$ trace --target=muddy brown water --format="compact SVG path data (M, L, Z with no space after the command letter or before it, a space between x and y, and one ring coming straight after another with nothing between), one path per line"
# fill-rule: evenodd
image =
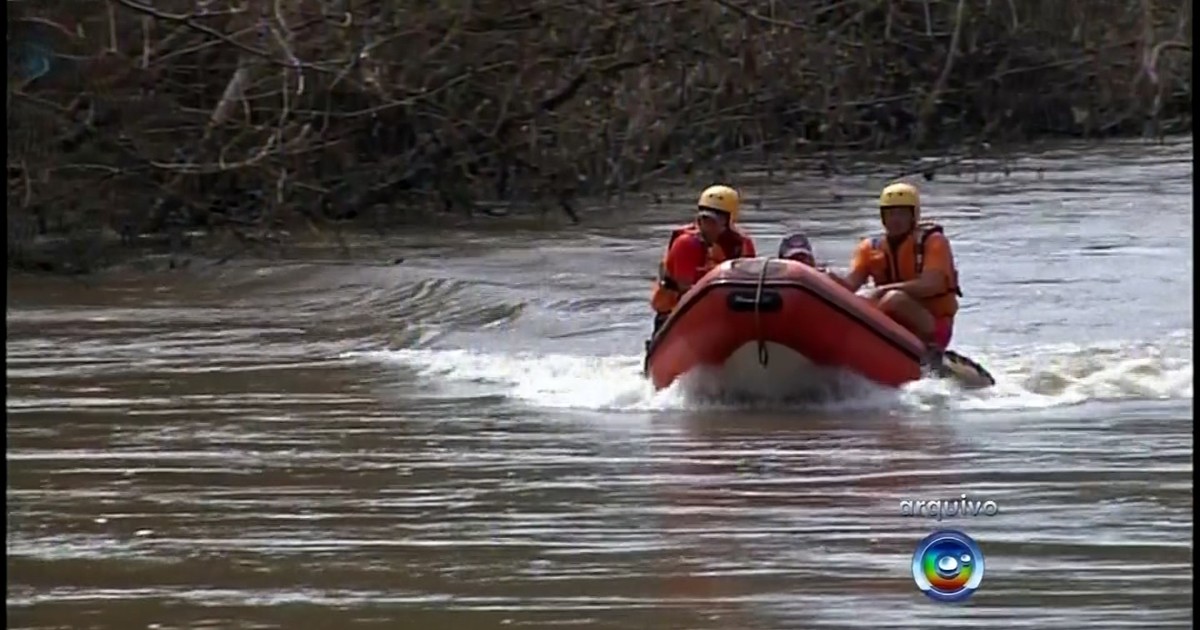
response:
M406 255L401 266L323 265L314 254L265 265L234 262L168 274L126 272L91 282L9 276L7 360L8 625L12 628L672 628L725 629L926 627L969 628L1190 627L1192 619L1192 144L1067 146L1024 155L1006 178L996 173L950 175L923 184L929 210L950 233L967 290L953 346L984 363L1000 381L991 392L973 393L926 381L893 393L860 386L806 401L787 396L787 383L761 384L755 399L686 382L656 395L638 375L648 283L667 229L686 211L687 199L590 222L581 231L477 230L410 235L375 245L378 260ZM857 237L876 229L869 198L883 181L863 177L769 183L747 176L745 224L767 252L790 227L807 229L821 258L843 266ZM964 605L937 604L918 592L909 570L916 541L941 526L962 529L977 540L987 560L983 584ZM996 516L904 517L903 500L960 498L997 504Z

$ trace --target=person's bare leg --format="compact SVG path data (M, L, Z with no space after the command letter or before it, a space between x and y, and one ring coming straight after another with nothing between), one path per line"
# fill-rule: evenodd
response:
M905 293L893 290L886 293L879 301L880 308L893 319L914 333L926 344L927 352L921 361L941 375L944 369L942 351L933 340L935 332L936 322L932 314L917 301Z
M914 299L902 291L893 290L886 293L878 302L880 308L892 318L903 325L927 343L931 343L934 335L936 321L926 308Z

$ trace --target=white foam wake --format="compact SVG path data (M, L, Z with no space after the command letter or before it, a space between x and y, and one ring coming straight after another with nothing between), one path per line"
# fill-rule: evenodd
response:
M412 370L431 387L457 391L467 384L480 393L510 397L538 407L607 410L660 410L732 405L796 403L827 408L943 407L992 410L1042 408L1079 404L1090 401L1128 399L1192 399L1191 331L1185 331L1157 344L1098 344L1086 346L1063 345L1013 349L1001 353L967 349L962 351L984 365L995 377L998 385L987 390L970 391L957 388L952 382L925 380L910 384L899 391L878 387L848 373L805 367L784 369L765 374L746 369L698 370L688 374L667 389L657 392L641 374L641 356L578 356L569 354L493 353L455 349L415 349L372 351L355 355L364 360L402 366ZM785 360L784 354L775 351L770 360Z

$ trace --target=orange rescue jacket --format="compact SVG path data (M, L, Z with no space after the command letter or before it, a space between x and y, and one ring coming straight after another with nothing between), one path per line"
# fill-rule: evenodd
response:
M869 274L876 285L888 284L911 281L919 277L924 269L927 238L934 234L944 235L943 227L935 223L920 223L898 247L897 251L893 251L885 234L869 239L870 254L869 265ZM958 311L958 297L962 296L957 270L946 242L949 272L948 283L944 292L919 300L934 317L953 317Z
M672 312L679 302L683 294L679 282L668 275L668 259L672 245L680 238L690 238L697 239L705 247L706 257L704 273L708 272L725 261L753 254L753 246L749 244L748 238L732 227L727 230L727 234L731 235L728 252L722 245L706 243L696 224L692 223L677 228L671 232L662 261L660 262L658 276L651 298L651 305L655 312L665 314Z

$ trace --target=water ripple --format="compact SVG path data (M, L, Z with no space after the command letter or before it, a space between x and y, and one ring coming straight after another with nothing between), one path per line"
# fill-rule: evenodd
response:
M231 265L168 279L123 276L95 289L45 280L11 287L7 376L8 624L23 628L129 628L536 627L738 629L923 627L969 628L1190 627L1192 615L1192 335L1190 271L1191 144L1181 147L1103 147L1086 153L1050 151L1016 160L1012 176L949 174L927 185L930 207L952 228L969 289L955 338L998 375L995 392L971 395L925 381L898 393L846 388L859 398L820 405L699 399L684 388L654 393L638 373L646 293L673 207L574 232L413 234L393 245L409 257L403 265L335 265L306 260L257 269ZM745 215L764 252L779 234L798 225L810 230L822 258L845 260L856 237L875 229L870 186L849 177L819 185L762 185ZM908 569L916 541L941 526L962 528L978 540L988 560L984 585L967 605L937 607L917 592ZM996 516L905 515L902 502L995 501ZM395 258L392 244L377 245L380 258Z

